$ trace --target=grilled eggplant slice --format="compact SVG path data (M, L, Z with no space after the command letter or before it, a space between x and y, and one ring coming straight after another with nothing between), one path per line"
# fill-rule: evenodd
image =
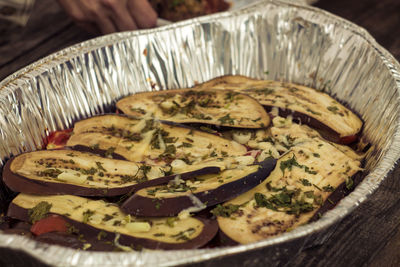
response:
M152 249L190 249L201 247L214 237L218 229L215 222L201 218L190 217L182 219L172 217L168 218L136 218L124 213L114 204L105 202L101 200L92 200L71 195L40 196L24 194L19 194L12 202L8 210L8 216L24 221L36 221L38 215L55 214L62 215L71 226L71 231L78 232L83 239L96 236L104 242L112 242L124 250L133 250L130 248L142 247Z
M117 154L130 161L139 162L144 162L147 164L163 166L171 165L173 173L180 173L176 170L183 170L190 171L209 166L223 166L224 162L220 161L219 158L240 156L246 153L246 147L236 142L227 140L218 136L211 134L184 127L174 126L162 123L151 118L137 119L121 115L101 115L84 120L76 123L71 138L68 140L67 145L77 149L84 149L98 152L103 151L105 155L110 155Z
M234 169L225 170L219 174L206 175L198 176L186 181L176 179L167 185L145 188L138 191L122 204L122 209L126 212L138 216L172 216L176 215L184 210L193 211L220 203L239 195L256 186L262 182L269 174L275 166L276 159L268 159L260 164L246 166L242 165Z
M362 121L351 111L326 94L311 88L290 83L266 80L258 80L242 76L223 76L195 86L195 89L204 90L227 89L249 95L258 101L269 111L275 107L278 108L279 115L285 117L290 115L297 120L318 130L327 139L334 142L346 144L353 142L357 139L357 135L360 131L362 127Z
M19 192L44 195L51 194L70 194L84 196L112 196L121 195L146 187L166 183L175 177L175 175L164 175L169 172L171 168L165 167L153 166L121 160L105 158L89 153L70 150L45 150L26 153L17 156L9 160L5 166L3 178L6 185L14 191ZM187 172L181 175L183 179L196 175L208 173L218 173L221 169L217 167L207 167L193 172Z
M228 90L200 90L181 89L158 92L150 92L135 94L124 98L117 102L117 108L126 114L137 116L139 117L149 113L158 119L180 123L201 123L222 126L245 128L264 128L269 125L270 119L267 113L261 105L255 100L249 96Z
M244 244L254 242L286 232L309 221L332 192L342 183L350 184L352 176L360 170L360 162L353 154L343 152L334 145L318 137L300 141L289 152L279 159L275 168L267 179L260 185L221 206L217 206L213 211L217 218L221 231L234 242Z

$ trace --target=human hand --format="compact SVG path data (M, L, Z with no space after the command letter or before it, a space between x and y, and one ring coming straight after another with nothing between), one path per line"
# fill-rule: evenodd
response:
M147 0L58 0L59 3L69 16L81 27L92 33L99 33L106 34L119 31L123 31L134 30L140 28L150 28L156 26L157 15Z

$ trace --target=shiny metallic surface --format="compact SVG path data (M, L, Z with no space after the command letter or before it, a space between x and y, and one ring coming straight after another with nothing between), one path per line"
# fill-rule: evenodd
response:
M333 225L347 215L376 189L400 156L400 144L399 113L400 64L364 30L353 24L328 13L297 2L264 0L243 9L200 18L169 25L156 29L113 34L85 42L66 49L43 59L15 73L0 83L0 165L12 155L40 148L46 135L52 131L71 127L74 121L96 114L113 111L115 100L132 93L170 88L188 87L224 74L239 74L259 78L288 81L306 85L325 91L345 103L364 119L363 138L374 146L366 156L365 179L353 192L319 220L279 236L252 244L218 248L178 251L147 251L127 253L77 251L63 247L46 245L21 236L0 234L0 246L23 251L49 264L59 266L105 266L110 265L164 266L212 260L210 264L222 257L228 260L238 253L245 253L250 255L246 264L276 264L281 255L292 255L311 243L323 243ZM10 196L10 192L2 185L0 194L3 205ZM307 237L295 247L285 247L284 243L302 237Z

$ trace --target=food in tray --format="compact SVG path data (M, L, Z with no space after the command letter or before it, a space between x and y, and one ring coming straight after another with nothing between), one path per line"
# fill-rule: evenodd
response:
M157 92L140 93L126 97L117 102L117 108L125 114L132 115L140 117L149 113L162 120L180 123L198 123L241 128L264 128L270 124L270 119L267 113L259 103L251 97L229 90L188 90L182 89L180 90L172 90Z
M278 122L278 126L272 126L271 131L275 143L287 147L287 153L280 157L271 175L255 188L231 200L215 209L214 213L217 217L220 230L233 241L244 244L261 240L271 236L275 236L308 222L318 210L331 194L340 184L345 183L351 185L353 175L360 171L360 156L344 147L324 140L319 134L305 126L293 124L281 126Z
M362 127L362 121L352 112L327 94L308 87L290 83L266 80L258 80L243 76L222 76L195 86L196 89L206 89L210 90L221 89L225 90L227 89L242 93L247 94L255 99L269 111L276 107L279 115L285 117L289 115L300 122L311 126L318 130L327 139L339 143L348 144L356 141L357 135L360 131Z
M13 190L20 193L12 202L0 228L7 232L26 234L40 241L88 250L177 249L204 247L213 239L211 246L222 244L246 244L281 234L308 222L332 201L329 197L345 188L346 192L354 186L353 177L361 171L362 155L342 143L356 142L363 124L355 114L328 95L307 87L281 82L257 80L242 76L224 76L198 85L193 88L138 94L121 99L117 104L118 110L127 114L108 114L96 116L76 122L73 128L50 135L48 148L58 148L25 153L10 159L5 166L3 180ZM269 111L268 116L262 105Z
M144 187L154 186L160 184L164 184L175 178L174 171L171 167L153 166L140 163L103 157L97 155L92 153L62 149L58 150L37 151L22 154L8 161L4 168L4 181L13 191L34 194L69 194L83 196L119 196ZM221 169L217 166L205 166L193 171L179 172L181 179L187 179L197 175L213 173L219 173Z
M177 219L173 217L165 218L136 218L127 214L123 213L117 205L100 200L93 200L70 195L46 196L19 194L11 203L8 212L8 216L24 221L35 223L40 222L41 219L48 214L52 214L61 215L65 225L66 232L72 232L81 235L82 243L82 248L90 249L92 243L86 242L85 238L95 237L95 242L104 243L112 242L117 248L127 251L140 247L154 249L179 249L200 247L204 245L214 237L218 229L214 221L202 218L189 217Z
M187 19L210 14L227 10L229 8L230 4L223 0L150 0L150 3L155 10L161 18L175 22L176 21Z
M128 199L124 203L121 208L128 213L138 216L172 216L177 215L184 210L190 209L198 199L200 204L196 208L203 209L223 202L245 192L261 183L269 174L275 165L276 159L267 159L259 164L247 165L243 165L225 170L217 174L209 174L197 176L193 179L181 180L179 176L177 180L168 184L145 188L137 191ZM157 202L157 207L153 204Z
M72 136L68 140L66 145L78 150L89 151L101 154L105 156L110 156L135 162L143 162L150 165L169 166L173 169L174 173L179 173L179 171L197 170L206 166L218 166L222 168L227 164L231 164L231 161L236 161L235 157L244 155L247 151L244 146L234 141L227 140L217 135L182 126L170 125L153 118L141 118L143 119L132 118L122 115L111 114L97 116L81 121L75 124Z

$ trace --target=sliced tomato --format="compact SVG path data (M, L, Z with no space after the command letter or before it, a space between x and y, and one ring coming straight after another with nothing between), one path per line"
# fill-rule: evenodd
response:
M53 232L67 232L68 228L67 223L61 216L57 215L51 215L47 217L40 220L33 224L30 230L33 234L38 236L39 235L46 233Z
M46 149L60 149L64 147L71 135L73 129L67 129L65 130L56 131L51 133L50 133L47 139L47 144Z
M348 136L342 137L340 139L340 143L346 145L353 143L356 141L357 141L358 137L357 135L350 135L352 136Z
M262 151L260 150L250 150L244 155L247 156L251 156L255 158L255 159L260 155Z

